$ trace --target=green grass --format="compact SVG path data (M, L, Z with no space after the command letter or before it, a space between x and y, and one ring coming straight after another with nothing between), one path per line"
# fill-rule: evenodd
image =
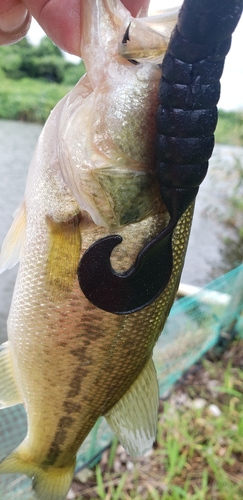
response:
M243 112L227 111L219 110L219 117L217 126L215 134L215 138L217 143L225 144L229 144L237 146L243 146Z
M51 111L59 100L63 97L70 91L72 87L60 84L52 83L48 83L44 81L26 78L19 80L12 80L4 77L1 78L0 95L0 119L5 119L20 120L32 122L44 123Z
M100 463L94 470L92 478L82 485L77 483L77 499L89 500L93 499L110 500L243 500L243 376L242 372L243 340L234 343L223 356L221 361L204 360L200 369L192 368L182 382L177 385L168 401L163 403L159 418L157 440L151 454L134 461L131 471L131 458L118 448L115 454L116 443L104 454ZM213 403L220 411L218 416L214 416L209 409ZM200 408L194 403L197 398L203 398L204 406Z

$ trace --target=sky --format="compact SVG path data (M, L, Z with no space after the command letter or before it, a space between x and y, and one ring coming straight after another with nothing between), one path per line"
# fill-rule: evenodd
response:
M243 41L243 15L233 35L232 43L230 51L226 58L225 66L223 75L221 79L221 95L218 107L226 110L239 109L243 110L243 59L242 55ZM165 8L173 7L181 5L182 1L178 0L150 0L150 12L157 8L161 8L161 4ZM33 43L38 43L44 33L35 20L33 20L28 36L29 40ZM77 57L68 55L67 57L74 62L79 60Z

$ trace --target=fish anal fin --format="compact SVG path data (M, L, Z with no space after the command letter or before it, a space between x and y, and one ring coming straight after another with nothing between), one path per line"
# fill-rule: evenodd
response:
M49 231L49 244L46 274L48 290L49 289L53 300L60 298L67 298L73 288L74 281L77 274L77 270L80 258L81 249L80 218L80 214L77 214L68 220L63 222L57 222L48 216L46 218Z
M52 467L48 469L45 469L34 463L28 455L28 450L26 442L24 440L17 449L0 462L0 473L17 473L24 474L31 478L32 478L32 486L35 493L35 500L66 500L66 496L69 490L74 473L75 465L75 461L65 467L60 468L56 467Z
M150 450L156 437L156 433L158 416L159 394L156 372L152 359L150 359L131 387L105 416L108 423L113 431L117 436L122 445L131 456L136 457L143 455L146 451Z
M14 220L3 242L2 248L0 256L0 273L15 266L20 260L22 247L25 235L26 220L25 205L24 201L17 210L14 215Z
M0 346L0 408L4 408L16 405L22 403L22 399L17 386L13 370L10 348L10 343L9 344L9 340Z

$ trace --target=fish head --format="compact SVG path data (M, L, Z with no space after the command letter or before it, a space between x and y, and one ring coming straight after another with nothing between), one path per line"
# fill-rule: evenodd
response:
M141 220L158 209L158 204L162 205L155 173L155 164L154 141L156 132L155 127L155 118L158 102L158 87L161 74L161 68L147 59L160 55L161 60L169 39L169 35L176 20L175 14L159 16L157 23L146 18L133 19L121 2L116 0L86 0L83 4L82 18L83 22L81 46L81 54L85 63L87 74L77 85L67 102L68 112L67 119L62 126L62 140L60 146L60 161L63 177L70 188L81 210L85 210L96 224L112 229ZM137 63L133 58L133 54L139 59Z
M177 22L179 8L169 9L162 11L157 15L133 18L120 0L97 0L93 2L89 0L82 2L81 28L82 36L80 50L82 59L83 59L90 79L96 87L98 80L103 78L107 71L107 63L115 60L120 64L124 63L124 58L129 59L135 59L143 62L147 60L160 64L167 47L172 32ZM119 60L122 56L123 61Z

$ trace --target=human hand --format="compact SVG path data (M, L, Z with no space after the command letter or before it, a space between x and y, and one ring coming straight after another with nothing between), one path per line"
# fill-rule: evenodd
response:
M30 26L31 16L35 18L46 33L53 41L57 45L62 49L73 54L80 56L81 23L80 22L80 5L83 0L0 0L0 45L10 44L16 42L26 35ZM121 0L130 13L135 17L141 8L147 8L149 4L149 0Z

